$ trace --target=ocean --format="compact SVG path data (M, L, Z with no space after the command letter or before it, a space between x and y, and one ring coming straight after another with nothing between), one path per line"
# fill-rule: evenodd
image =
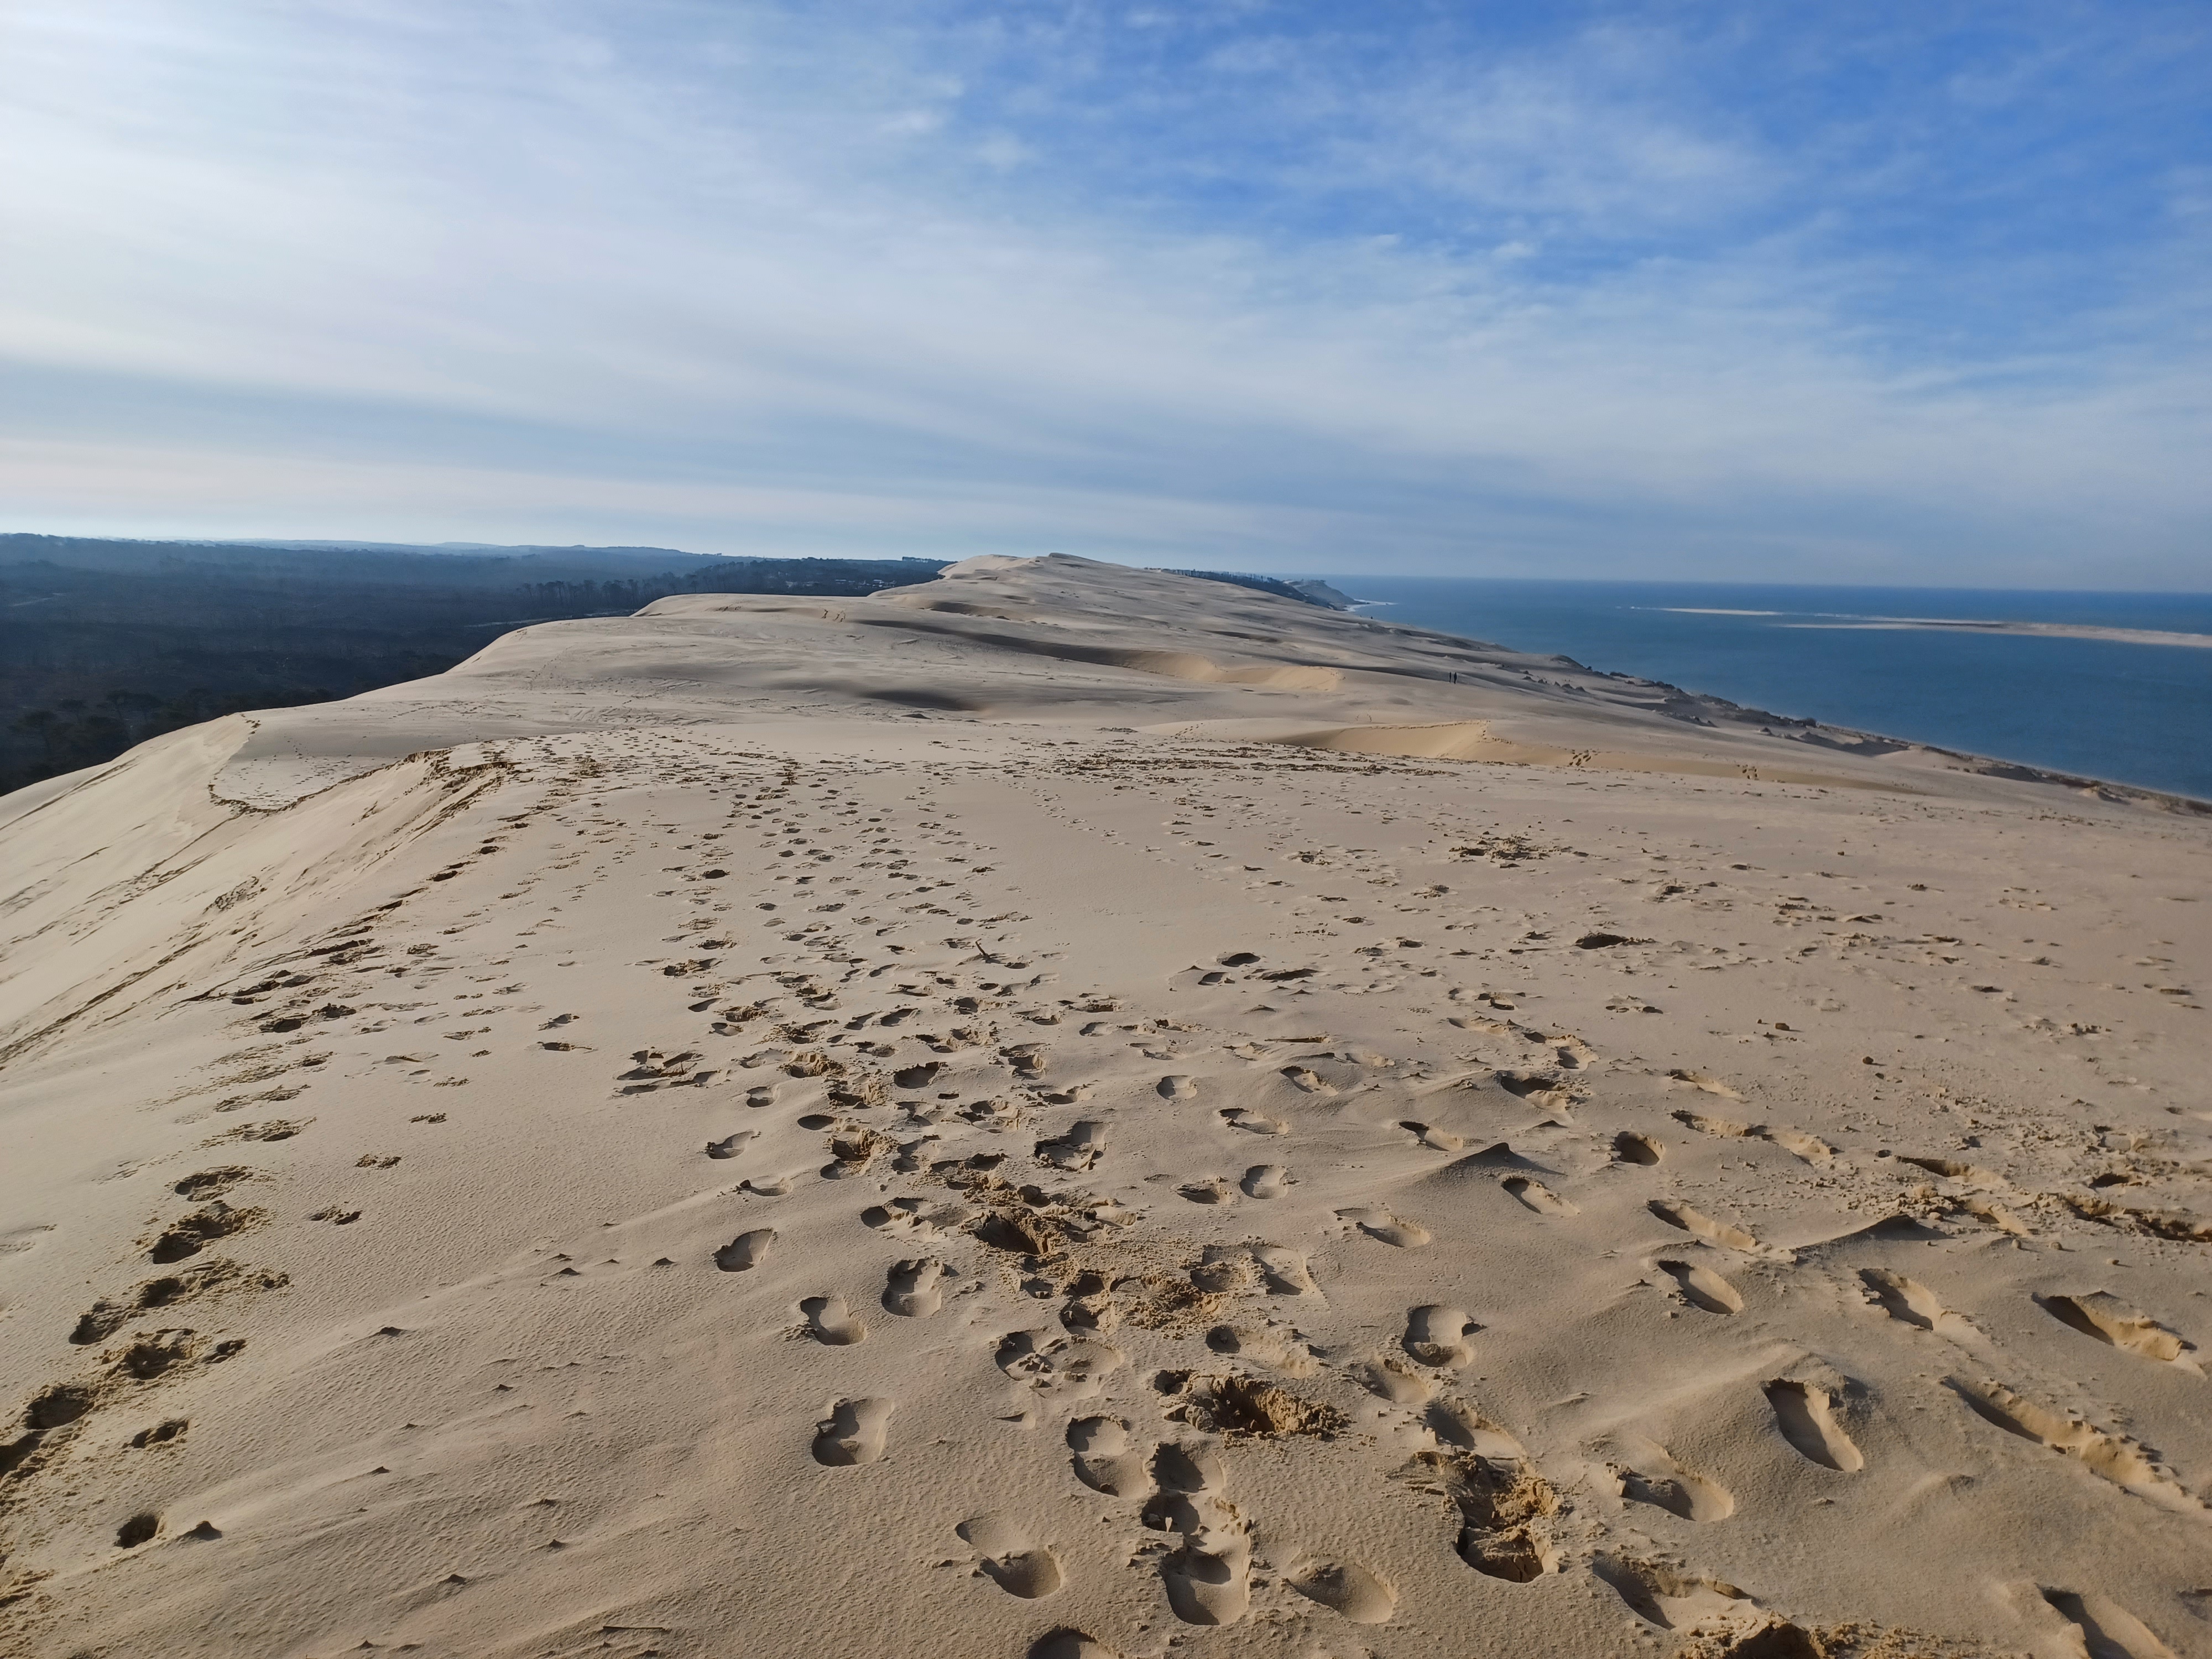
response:
M1638 675L1764 710L2118 782L2212 800L2212 595L1410 578L1346 574L1326 578L1341 591L1372 604L1362 614L1530 651L1565 654L1594 668Z

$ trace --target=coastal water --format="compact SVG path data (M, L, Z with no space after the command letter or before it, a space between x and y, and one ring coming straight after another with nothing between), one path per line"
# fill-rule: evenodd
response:
M1679 583L1581 582L1338 575L1328 579L1345 592L1376 604L1362 614L1534 652L1564 653L1591 667L1643 676L1767 711L2212 800L2212 596ZM2099 629L2105 636L2000 631L1975 623ZM2151 642L2142 634L2195 635L2201 645Z

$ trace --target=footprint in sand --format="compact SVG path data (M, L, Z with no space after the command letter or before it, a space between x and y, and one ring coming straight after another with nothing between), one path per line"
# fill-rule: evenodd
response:
M1966 1346L1979 1346L1984 1341L1980 1332L1962 1316L1946 1309L1936 1294L1927 1286L1905 1275L1882 1269L1860 1269L1859 1277L1869 1293L1869 1299L1893 1319L1938 1334Z
M1026 1600L1039 1599L1056 1592L1065 1581L1058 1560L1050 1547L1034 1546L1022 1528L1000 1516L983 1516L963 1521L955 1528L960 1537L978 1552L980 1571L1010 1594Z
M1418 1144L1432 1150L1449 1152L1462 1150L1466 1144L1464 1138L1418 1121L1399 1121L1397 1127L1411 1133Z
M1196 1082L1188 1075L1172 1074L1160 1078L1155 1090L1163 1099L1179 1100L1194 1097L1198 1092Z
M1280 1196L1294 1182L1294 1178L1285 1166L1270 1164L1251 1165L1238 1183L1247 1196L1258 1200L1267 1200Z
M2100 1596L2043 1586L2039 1589L2043 1601L2079 1630L2081 1644L2091 1659L2173 1659L2172 1650L2143 1624L2121 1607Z
M1073 1455L1072 1466L1078 1479L1092 1489L1115 1497L1133 1498L1146 1495L1151 1486L1144 1460L1134 1448L1128 1423L1121 1419L1101 1416L1072 1420L1065 1437Z
M1233 1202L1236 1197L1236 1191L1225 1179L1217 1176L1211 1176L1187 1183L1178 1188L1179 1194L1191 1202L1209 1206L1218 1206Z
M1817 1165L1827 1164L1836 1156L1837 1149L1813 1134L1781 1126L1764 1126L1761 1137L1783 1147L1807 1163Z
M1498 1070L1492 1076L1501 1088L1540 1109L1562 1115L1577 1103L1574 1090L1567 1082L1549 1073Z
M1613 1149L1615 1158L1624 1163L1645 1166L1657 1165L1664 1157L1663 1146L1650 1138L1634 1131L1622 1131L1614 1137Z
M1481 1328L1462 1309L1440 1304L1427 1304L1408 1310L1407 1328L1401 1341L1406 1352L1420 1364L1443 1368L1462 1367L1472 1362L1474 1354L1466 1338Z
M1720 1624L1742 1611L1747 1599L1742 1591L1723 1582L1656 1562L1601 1553L1591 1563L1594 1574L1614 1590L1636 1615L1663 1629L1686 1629L1709 1620ZM1777 1653L1791 1650L1778 1645Z
M890 1269L881 1300L885 1309L895 1315L910 1317L927 1316L938 1312L943 1304L943 1282L949 1275L949 1269L942 1263L933 1259L901 1260Z
M1401 1360L1387 1358L1358 1362L1349 1369L1352 1378L1369 1392L1395 1405L1419 1405L1430 1399L1434 1387L1427 1378L1408 1369Z
M1250 1541L1248 1525L1220 1495L1226 1485L1226 1472L1216 1450L1204 1444L1169 1444L1157 1449L1151 1469L1158 1491L1139 1517L1146 1528L1176 1533L1183 1541L1160 1562L1161 1577L1173 1612L1184 1624L1227 1626L1243 1617L1249 1604Z
M1332 1095L1337 1092L1335 1089L1310 1068L1298 1066L1283 1067L1280 1074L1304 1092L1323 1095Z
M1077 1172L1091 1170L1104 1153L1107 1139L1107 1126L1098 1120L1081 1120L1073 1124L1062 1136L1036 1141L1032 1154L1039 1161L1065 1170Z
M1507 1583L1528 1583L1560 1570L1560 1553L1542 1522L1559 1511L1558 1493L1526 1462L1493 1462L1480 1457L1449 1458L1431 1451L1417 1456L1416 1466L1434 1472L1443 1492L1457 1510L1462 1523L1454 1550L1466 1564L1486 1577Z
M1733 1139L1757 1138L1762 1127L1747 1122L1684 1109L1675 1109L1670 1115L1676 1121L1700 1133L1717 1138Z
M2080 1461L2094 1474L2154 1504L2201 1520L2207 1510L2204 1503L2181 1484L2151 1449L2127 1435L2110 1433L2075 1414L2027 1397L1991 1379L1977 1383L1953 1375L1943 1383L1980 1418L2010 1434Z
M1221 1111L1218 1115L1225 1127L1237 1130L1268 1136L1289 1133L1289 1126L1285 1122L1260 1113L1243 1109L1231 1109Z
M1000 1054L1014 1071L1018 1078L1025 1080L1033 1080L1042 1075L1048 1065L1049 1051L1041 1044L1017 1044L1000 1050Z
M1517 1462L1527 1457L1526 1450L1509 1431L1464 1402L1451 1399L1437 1399L1429 1403L1421 1418L1424 1424L1439 1442L1496 1462Z
M1115 1650L1084 1632L1062 1626L1047 1633L1030 1646L1024 1659L1121 1659Z
M1758 1251L1761 1247L1753 1236L1731 1224L1714 1220L1686 1204L1654 1200L1646 1204L1650 1213L1668 1224L1713 1243L1747 1253Z
M894 1401L880 1399L840 1400L831 1406L830 1417L818 1424L811 1448L814 1459L823 1466L845 1467L876 1462L883 1456L889 1420L894 1410Z
M1213 1327L1206 1333L1206 1346L1213 1352L1254 1360L1281 1370L1289 1376L1302 1377L1316 1375L1321 1367L1314 1354L1291 1328L1270 1322L1258 1327L1223 1324Z
M1284 1573L1285 1581L1299 1595L1329 1608L1352 1623L1377 1624L1387 1621L1395 1611L1395 1593L1389 1585L1360 1564L1350 1560L1318 1559L1300 1555Z
M995 1363L1006 1376L1041 1391L1056 1393L1079 1399L1098 1392L1104 1376L1124 1364L1124 1355L1112 1346L1092 1336L1040 1332L1014 1332L1001 1339L994 1353Z
M1761 1139L1781 1146L1808 1164L1823 1164L1834 1158L1836 1149L1816 1137L1786 1127L1751 1124L1678 1109L1672 1114L1675 1120L1700 1133L1717 1138ZM1944 1164L1942 1160L1926 1161L1907 1158L1900 1161L1920 1164L1924 1167ZM1964 1166L1945 1165L1937 1174Z
M737 1131L719 1140L708 1142L705 1149L708 1157L717 1159L728 1159L738 1156L749 1143L757 1138L757 1131Z
M1207 1533L1212 1549L1202 1547L1197 1541L1187 1541L1162 1561L1162 1580L1173 1613L1182 1622L1200 1626L1227 1626L1239 1620L1249 1607L1249 1544L1238 1534L1220 1537Z
M1725 1083L1704 1073L1685 1069L1674 1069L1667 1073L1673 1081L1715 1096L1731 1100L1741 1100L1744 1097L1737 1090Z
M2200 1370L2191 1345L2155 1319L2130 1309L2110 1293L2101 1291L2070 1296L2054 1295L2034 1297L2044 1310L2072 1328L2104 1343L2152 1360L2174 1364L2192 1370Z
M774 1229L760 1229L745 1232L715 1252L714 1260L717 1267L724 1272L747 1271L761 1264L778 1236Z
M1552 1192L1540 1182L1529 1176L1516 1175L1504 1177L1500 1183L1503 1189L1527 1208L1536 1213L1556 1216L1571 1216L1579 1213L1578 1207Z
M1656 1507L1680 1517L1703 1523L1724 1520L1735 1512L1735 1497L1717 1481L1680 1465L1663 1446L1645 1437L1631 1437L1622 1444L1625 1462L1608 1465L1622 1498Z
M1703 1266L1679 1260L1661 1260L1655 1265L1671 1278L1683 1297L1698 1309L1713 1314L1731 1315L1740 1311L1743 1304L1741 1294L1720 1274Z
M1774 1413L1778 1428L1790 1445L1807 1459L1832 1470L1850 1474L1863 1469L1866 1460L1834 1418L1832 1397L1827 1390L1817 1385L1796 1380L1777 1379L1766 1383L1763 1389Z
M1422 1225L1400 1218L1385 1208L1356 1207L1336 1211L1338 1219L1350 1223L1365 1236L1397 1248L1419 1248L1430 1244L1433 1236Z
M893 1200L887 1205L869 1206L861 1212L860 1220L870 1228L901 1234L912 1233L922 1237L933 1236L938 1229L924 1217L928 1206L919 1198L904 1197Z
M850 1346L864 1340L867 1334L866 1328L854 1316L842 1297L808 1297L799 1304L815 1340L827 1346Z
M1308 1270L1304 1255L1279 1246L1261 1245L1251 1248L1251 1257L1259 1270L1262 1285L1269 1295L1299 1296L1319 1294Z
M1065 1328L1079 1334L1108 1334L1121 1322L1122 1310L1109 1293L1109 1282L1104 1275L1086 1271L1065 1287L1059 1318Z
M1225 1489L1228 1474L1218 1449L1203 1443L1168 1443L1157 1447L1151 1462L1152 1479L1163 1492L1188 1494L1216 1494Z
M792 1189L793 1178L787 1175L769 1177L756 1176L748 1178L739 1183L739 1189L763 1197L779 1197L787 1195Z

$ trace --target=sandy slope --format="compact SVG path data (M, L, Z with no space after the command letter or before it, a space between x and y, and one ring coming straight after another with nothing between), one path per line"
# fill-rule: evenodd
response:
M217 722L0 802L7 872L0 1050L0 1651L42 1655L1272 1655L2036 1653L2136 1658L2212 1652L2212 1318L2207 819L1850 735L1789 727L1656 687L1203 583L1057 560L976 560L925 587L839 603L700 597L509 636L450 674L340 704Z

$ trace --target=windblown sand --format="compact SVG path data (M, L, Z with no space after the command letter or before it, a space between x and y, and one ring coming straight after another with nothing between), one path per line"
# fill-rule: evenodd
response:
M838 602L703 596L509 635L452 673L341 703L216 721L0 801L6 872L0 1046L0 1651L42 1656L2177 1656L2212 1652L2212 1273L2211 820L2173 803L1768 719L1666 689L1221 586L1057 559L971 561L928 586Z

